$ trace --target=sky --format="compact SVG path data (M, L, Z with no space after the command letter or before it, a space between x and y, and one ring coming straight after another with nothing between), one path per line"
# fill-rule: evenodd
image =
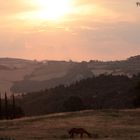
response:
M85 60L87 61L92 59L95 60L118 60L125 59L128 57L140 54L140 7L136 6L136 0L68 0L4 0L0 0L0 57L10 57L28 59L33 59L42 60L46 59L51 60L70 60L81 61Z

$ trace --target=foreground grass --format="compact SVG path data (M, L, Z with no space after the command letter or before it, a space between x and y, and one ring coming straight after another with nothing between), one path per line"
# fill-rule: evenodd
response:
M6 137L10 137L15 139L16 140L70 140L67 132L70 128L75 127L81 127L85 129L90 132L93 136L89 139L108 140L140 140L140 109L136 109L138 110L111 110L93 111L95 110L84 111L72 113L62 113L50 115L35 117L26 118L15 120L5 121L7 120L0 121L0 138ZM82 139L87 140L89 140L86 136ZM76 140L80 139L78 135L75 139Z

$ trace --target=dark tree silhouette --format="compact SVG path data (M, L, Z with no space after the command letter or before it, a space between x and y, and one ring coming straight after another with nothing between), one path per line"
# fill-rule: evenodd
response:
M65 111L78 111L84 109L84 105L83 102L80 97L76 96L72 96L70 97L65 101L63 105L64 105Z
M1 93L0 94L0 120L2 117L2 104Z
M140 107L140 81L135 88L136 92L135 90L135 94L134 105L136 107Z
M96 76L86 79L84 79L80 81L67 86L58 86L50 89L42 90L43 91L29 93L21 99L19 103L24 110L25 110L28 115L39 115L51 113L54 113L70 111L77 111L85 109L110 109L114 108L116 109L133 108L139 104L140 100L139 93L140 93L138 89L136 91L136 86L140 80L140 74L134 76L130 78L126 76L120 75L115 76L111 75L104 75L106 74L95 77Z
M24 112L23 111L20 106L16 105L16 100L14 94L13 94L11 99L8 99L7 94L5 91L5 96L3 100L1 97L1 93L0 96L0 119L12 119L19 118L25 116Z
M6 91L5 93L5 116L7 120L8 118L8 101Z
M12 106L13 118L15 118L15 105L16 107L15 102L15 97L13 93L12 98Z

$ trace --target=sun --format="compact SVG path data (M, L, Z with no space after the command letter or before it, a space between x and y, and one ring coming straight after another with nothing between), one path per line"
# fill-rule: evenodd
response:
M56 20L68 14L72 9L71 0L34 0L33 3L37 6L37 10L34 13L34 17L39 18L37 19L52 20Z

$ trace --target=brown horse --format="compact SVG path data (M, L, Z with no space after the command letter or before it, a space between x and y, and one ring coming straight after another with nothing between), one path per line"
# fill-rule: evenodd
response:
M68 132L70 136L70 138L74 138L74 134L80 134L80 137L83 138L83 134L85 134L89 137L91 137L91 134L86 131L85 129L81 128L73 128L69 131Z

